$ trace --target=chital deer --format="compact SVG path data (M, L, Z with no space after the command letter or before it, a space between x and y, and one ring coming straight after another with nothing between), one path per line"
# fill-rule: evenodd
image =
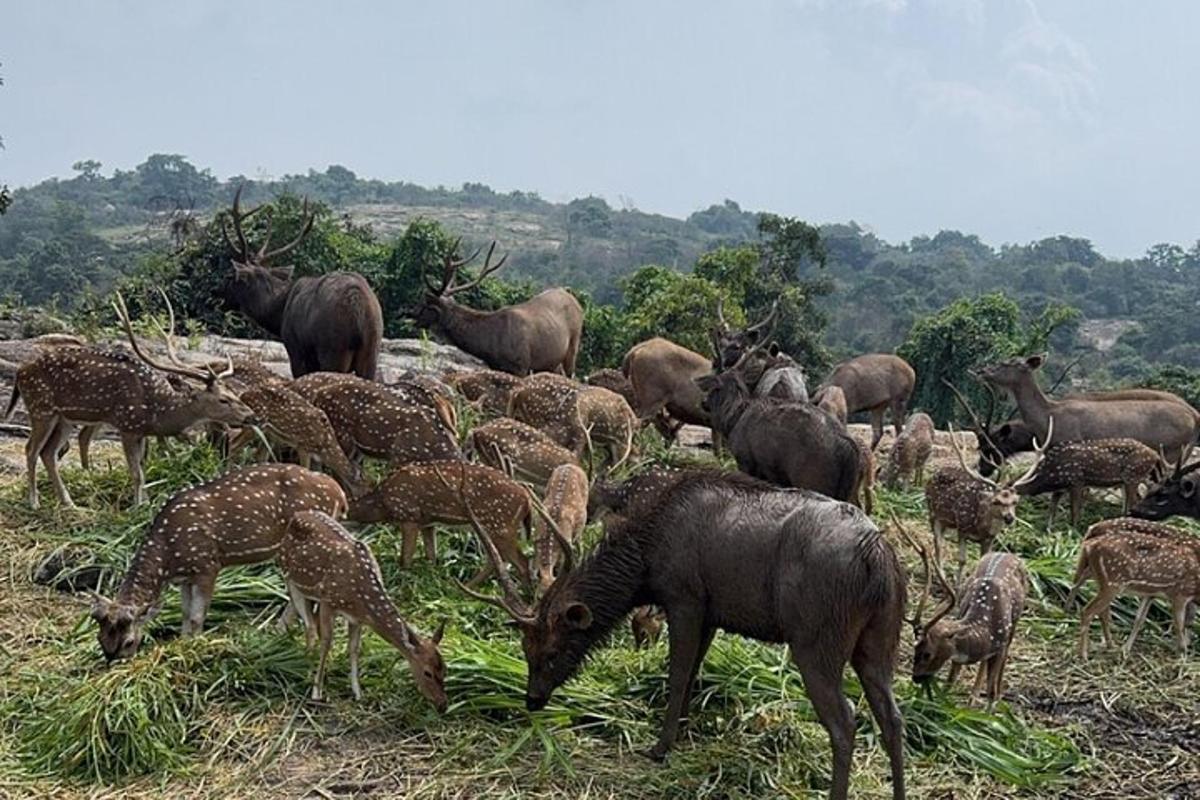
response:
M630 618L631 631L635 649L639 649L652 646L657 643L666 619L666 614L661 608L651 605L636 607Z
M429 461L400 465L372 490L351 503L348 518L357 522L386 522L400 524L403 533L402 566L412 566L418 532L423 535L427 559L436 560L435 523L450 525L466 525L470 523L463 498L455 488L459 482L465 483L465 495L481 515L484 524L500 550L525 581L529 580L528 560L521 551L519 541L523 529L528 537L532 534L531 498L525 488L499 471L489 467L460 461ZM491 564L486 562L470 585L479 585L491 572Z
M436 412L445 427L452 433L457 433L457 412L452 402L441 395L419 384L405 381L397 381L384 387L404 404L425 406ZM292 381L291 388L309 400L332 386L360 385L365 383L373 395L378 394L377 389L382 385L348 373L314 372Z
M959 596L950 585L937 562L931 563L927 550L915 542L893 514L893 522L903 536L920 554L926 573L925 587L913 618L909 621L914 631L913 680L930 688L933 680L946 661L952 662L947 684L952 687L963 664L979 664L975 685L969 697L973 700L986 687L989 711L1001 696L1003 675L1018 622L1023 612L1029 585L1028 571L1019 557L1004 553L988 553L981 558L973 574ZM924 625L920 619L930 593L931 579L935 575L946 597L944 603ZM947 616L957 607L957 613L952 617Z
M119 432L133 485L134 505L142 503L144 482L142 467L146 435L177 435L201 421L216 421L238 426L254 424L254 413L221 384L231 369L219 372L188 367L177 358L170 332L163 332L172 364L159 363L144 353L134 334L123 299L118 294L114 305L140 363L127 354L76 347L60 347L47 350L18 369L6 417L10 417L19 398L24 398L32 429L25 447L30 506L38 508L36 465L40 457L62 505L74 505L58 471L57 455L72 425L108 425ZM204 388L174 389L161 373L175 374L203 383Z
M1200 541L1180 531L1144 520L1116 519L1098 523L1090 529L1082 545L1076 570L1072 592L1090 578L1096 580L1099 588L1097 596L1082 609L1079 654L1085 661L1088 657L1090 625L1095 616L1100 616L1105 644L1112 647L1110 604L1121 594L1127 592L1142 598L1142 603L1124 650L1128 654L1149 610L1149 599L1163 595L1171 605L1177 653L1186 654L1190 638L1188 629L1194 603L1200 600Z
M908 485L919 485L923 484L925 466L932 453L935 428L931 417L924 413L916 413L911 416L894 442L886 464L880 477L887 486L896 486L902 482Z
M572 464L565 464L555 469L546 485L543 500L545 514L539 514L534 523L534 571L540 591L546 591L555 580L564 555L558 544L558 538L563 536L570 545L578 542L586 525L589 487L587 474L579 467ZM551 522L558 528L557 534L550 530Z
M620 395L604 388L584 385L552 373L540 373L529 377L512 395L508 412L511 417L540 429L561 445L580 456L589 451L593 443L604 444L608 452L606 462L613 470L627 460L632 447L632 438L639 425L636 415Z
M1035 445L1037 458L1024 474L1003 484L983 476L969 465L965 452L951 427L951 441L961 467L942 467L926 483L925 494L935 546L935 560L941 561L941 538L946 530L955 530L959 540L957 582L965 565L967 541L979 543L981 555L986 555L1000 530L1016 522L1016 510L1020 497L1018 491L1023 484L1029 481L1039 465L1050 442ZM1053 433L1053 421L1048 432Z
M1122 487L1124 513L1128 514L1140 497L1140 483L1164 476L1165 464L1158 453L1133 439L1119 438L1056 443L1046 450L1038 468L1018 490L1022 496L1031 496L1052 493L1047 524L1048 530L1052 527L1062 493L1068 493L1070 498L1070 522L1073 529L1078 525L1086 488Z
M427 640L405 622L387 593L378 564L368 546L350 535L334 518L321 511L306 511L295 514L288 525L279 553L278 561L285 578L292 602L305 622L306 634L314 629L312 603L318 604L315 628L320 643L319 660L312 691L312 700L321 701L327 658L332 642L336 617L345 616L348 623L348 646L351 688L355 699L361 699L358 664L363 624L403 653L420 693L440 712L447 708L447 697L444 687L445 665L438 648L443 634L444 624Z
M326 414L343 449L349 457L367 456L384 459L393 465L424 461L461 458L461 451L454 431L446 426L439 414L428 406L406 401L382 385L363 380L334 382L308 394L308 400Z
M291 516L299 511L320 510L339 517L347 508L347 497L334 479L293 465L262 465L236 469L172 497L157 516L135 554L114 599L96 596L92 614L99 624L99 641L107 660L130 657L140 645L144 624L158 612L160 596L167 583L180 583L183 612L182 634L187 636L202 631L218 573L227 566L268 561L276 555Z
M530 482L540 487L545 486L554 470L564 465L579 466L579 459L570 451L560 445L539 429L505 416L476 427L471 433L469 439L471 448L482 463L505 472L511 470L518 479Z
M292 448L297 452L301 466L311 469L313 457L332 470L344 487L352 494L361 494L366 489L361 471L346 455L339 444L334 430L325 413L286 386L264 384L245 390L241 396L242 401L253 410L264 434L276 443ZM230 452L235 453L252 441L257 435L253 429L244 429L230 444Z
M621 370L607 368L598 370L588 375L585 379L586 384L607 389L621 395L633 409L636 399L631 381Z
M444 374L444 381L464 399L484 415L493 417L507 415L512 393L522 384L522 379L509 373L492 370L464 370L451 372Z

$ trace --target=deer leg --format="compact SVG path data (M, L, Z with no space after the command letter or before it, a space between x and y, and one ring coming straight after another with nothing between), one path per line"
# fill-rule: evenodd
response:
M941 538L943 529L941 523L935 519L931 519L930 524L934 546L934 563L940 567L941 563Z
M318 609L317 621L318 633L320 642L318 664L312 692L312 700L317 701L323 700L323 684L328 656L332 643L333 635L334 617L332 609L328 603L321 602Z
M317 626L312 613L312 606L309 600L296 584L289 582L288 589L291 600L291 606L300 617L304 627L306 649L311 649L314 643Z
M137 434L122 434L121 439L129 473L133 484L134 506L140 505L144 499L144 476L142 465L145 452L145 438Z
M61 505L68 508L75 508L74 504L65 485L59 473L57 456L59 448L66 440L70 432L69 427L63 422L54 427L40 455L48 476Z
M881 734L891 767L893 800L902 800L906 797L903 764L903 720L893 694L893 661L894 655L883 641L872 636L872 632L868 630L859 638L851 657L851 663L857 675Z
M360 700L362 694L359 682L359 653L361 645L362 631L362 624L348 619L348 649L350 669L350 677L352 692L355 700Z
M192 602L189 616L190 628L189 635L199 634L203 628L211 602L215 586L216 574L206 574L197 576L192 581Z
M1128 515L1134 503L1140 500L1140 485L1138 481L1123 483L1122 494L1122 514Z
M891 404L891 414L893 426L896 437L900 437L905 420L907 408L907 400L903 398L896 398Z
M883 437L883 425L885 410L884 406L870 411L870 418L872 430L872 439L871 448L873 451Z
M668 679L669 693L668 706L658 742L649 752L650 757L656 760L663 760L677 737L681 717L686 710L685 703L689 693L689 683L695 669L704 635L703 618L695 613L678 613L669 619L669 675Z
M1138 611L1130 631L1130 633L1122 649L1124 658L1131 654L1134 643L1142 628L1148 615L1153 599L1151 596L1146 596L1141 599Z
M84 470L91 470L90 459L90 444L92 439L99 429L100 425L85 425L80 430L78 437L78 447L80 464Z
M186 637L191 635L191 626L190 622L192 613L193 601L193 589L191 583L186 581L180 585L182 620L181 629L181 636Z
M529 586L531 579L528 560L522 552L518 543L520 532L514 529L502 532L499 536L492 537L498 551L505 561L516 570L520 579L525 586Z
M401 565L406 569L411 568L414 558L417 539L420 527L417 523L410 522L406 522L401 524L402 534L402 550Z
M990 713L993 709L996 702L1000 699L1002 688L1001 684L1003 663L1007 654L1007 647L987 661L988 691L987 709Z
M849 776L854 743L855 728L853 711L842 689L842 664L836 663L837 656L833 653L810 641L792 643L790 647L793 660L800 669L808 697L820 721L827 731L833 752L832 765L832 782L829 794L830 800L845 800L848 794Z
M1081 659L1086 661L1088 657L1089 637L1089 630L1092 619L1099 613L1106 610L1118 593L1116 588L1102 585L1096 597L1085 606L1081 614L1079 653Z
M962 668L962 664L958 662L952 662L948 673L946 685L948 689L952 688L956 683Z
M421 528L421 533L423 541L426 559L433 565L437 562L436 530L432 525L428 525Z
M688 682L682 706L685 712L690 706L692 694L697 684L700 669L713 640L716 631L715 627L706 626L702 633L697 653Z
M31 431L25 446L28 488L28 495L31 508L36 509L40 506L37 486L36 471L39 458L42 451L53 434L58 423L57 418L31 418Z
M1047 517L1046 532L1048 533L1052 531L1054 523L1061 500L1061 493L1057 492L1053 492L1050 497Z
M1172 614L1174 626L1176 650L1179 657L1186 657L1190 643L1190 633L1188 629L1189 601L1188 597L1176 596L1172 598Z
M1072 487L1070 491L1071 515L1071 526L1072 530L1077 530L1082 511L1084 496L1084 489L1081 487Z
M969 696L969 704L973 706L976 699L982 695L985 689L987 683L988 671L987 667L989 660L978 662L975 681Z

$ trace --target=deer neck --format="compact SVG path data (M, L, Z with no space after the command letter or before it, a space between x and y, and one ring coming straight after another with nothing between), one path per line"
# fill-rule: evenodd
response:
M633 535L619 532L605 539L593 554L564 579L564 590L573 599L585 603L592 613L593 621L585 633L588 648L605 640L616 626L621 623L632 609L650 601L645 595L646 569L637 540Z
M991 630L984 619L973 620L969 617L951 621L948 626L949 631L953 637L954 645L954 653L953 660L959 663L975 663L983 660L992 655L993 645Z
M459 348L474 355L491 353L493 343L484 327L493 313L481 311L464 306L448 298L440 298L438 302L441 312L438 324L443 333Z
M414 635L390 600L386 600L387 594L381 594L384 599L380 604L381 607L372 607L371 627L386 641L398 650L407 655L412 655L411 641ZM382 585L378 591L383 592Z
M1017 405L1022 418L1031 426L1035 428L1035 432L1040 439L1045 436L1051 409L1051 403L1048 397L1041 390L1032 374L1025 376L1010 390Z
M284 279L274 275L268 275L265 285L258 291L243 301L243 311L262 327L274 336L281 335L285 308L291 292L293 281Z
M711 414L713 423L722 435L729 435L742 418L748 408L750 401L749 396L744 392L731 390L712 410Z
M166 545L156 524L140 545L133 558L116 596L115 600L118 604L143 608L153 605L158 599L167 580L165 557Z
M201 398L199 392L174 391L165 403L149 421L148 432L157 435L169 436L181 434L202 419L197 412L197 406Z

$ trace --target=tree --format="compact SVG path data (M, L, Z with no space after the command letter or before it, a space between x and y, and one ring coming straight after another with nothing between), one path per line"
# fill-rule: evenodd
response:
M79 173L79 177L85 181L96 181L102 177L100 173L102 166L101 162L91 159L76 161L71 167L74 171Z

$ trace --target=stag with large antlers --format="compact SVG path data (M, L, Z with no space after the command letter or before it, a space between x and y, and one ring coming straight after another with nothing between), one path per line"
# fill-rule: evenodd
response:
M304 221L297 236L282 246L271 248L271 218L269 210L262 245L252 252L243 222L261 211L262 205L244 213L239 207L243 186L238 186L230 215L235 237L231 237L223 219L222 232L233 254L233 274L225 289L226 300L284 343L294 378L315 371L352 372L366 379L375 379L383 329L382 309L377 297L363 276L355 272L333 272L322 275L294 278L292 266L268 266L270 262L292 252L311 231L314 221L306 198L303 210Z
M674 743L702 662L717 629L763 641L788 644L814 709L830 736L834 755L830 798L846 799L855 732L854 712L843 691L843 671L848 660L859 677L891 764L892 796L905 798L902 720L891 689L905 600L905 578L895 553L873 523L860 511L808 492L781 491L751 478L702 472L682 477L650 511L640 512L605 537L595 551L575 569L569 558L555 583L534 608L523 599L481 526L475 528L501 579L502 596L473 595L503 607L517 622L529 671L525 701L531 711L545 707L554 690L572 677L591 651L602 644L635 607L652 603L666 610L669 642L669 703L659 740L649 755L663 759Z
M496 243L491 243L482 268L474 279L463 283L456 282L459 270L477 257L481 249L467 258L454 258L457 242L451 253L445 256L441 284L435 283L423 273L427 290L423 301L414 314L415 322L421 328L435 327L459 348L485 361L490 368L522 376L541 371L560 371L569 376L573 375L582 332L583 310L577 300L563 288L550 288L524 302L492 311L481 311L460 304L453 298L479 286L485 278L502 267L508 256L492 264Z
M740 330L732 329L723 314L724 297L717 301L716 309L718 320L717 326L710 331L714 354L713 367L718 371L728 369L742 357L747 350L760 347L770 336L778 316L779 302L774 302L765 317L757 323Z
M1003 675L1017 624L1023 612L1029 585L1028 573L1020 558L1012 554L994 553L983 555L961 595L962 601L946 579L939 563L932 563L926 549L912 539L893 513L893 522L903 536L920 554L926 573L925 587L913 618L909 621L914 631L913 680L932 689L932 682L946 661L952 662L947 684L952 687L963 664L979 664L975 685L969 697L973 700L986 687L989 711L1001 696ZM945 596L944 604L923 624L921 617L929 596L933 575L937 579ZM957 614L947 617L957 606Z
M1193 449L1190 445L1181 455L1172 474L1161 483L1152 487L1145 497L1131 512L1134 517L1151 520L1162 520L1174 515L1185 516L1200 519L1200 495L1197 491L1200 481L1195 473L1200 469L1200 461L1186 466Z
M935 559L941 563L941 538L946 530L955 530L959 540L958 567L956 579L960 578L966 559L967 541L979 543L981 555L986 555L1000 530L1016 522L1016 509L1020 499L1019 488L1030 480L1037 469L1050 443L1035 444L1037 458L1024 474L1003 484L981 474L969 465L965 452L951 427L951 441L961 467L943 466L926 482L925 495L935 547ZM1054 426L1052 421L1047 435L1052 435Z
M159 329L167 345L169 364L150 357L136 339L123 298L118 294L113 305L127 333L136 358L123 351L73 347L49 348L18 369L6 417L10 417L19 399L23 398L30 417L31 433L25 446L30 506L39 507L35 468L40 457L61 504L74 505L58 471L57 454L73 426L105 425L118 430L132 481L135 505L142 503L144 482L142 469L146 436L175 436L200 422L211 421L237 426L254 424L254 412L224 387L221 380L233 372L231 366L220 372L187 366L178 358L170 332ZM184 383L176 389L165 377L168 373L199 383L203 388Z

